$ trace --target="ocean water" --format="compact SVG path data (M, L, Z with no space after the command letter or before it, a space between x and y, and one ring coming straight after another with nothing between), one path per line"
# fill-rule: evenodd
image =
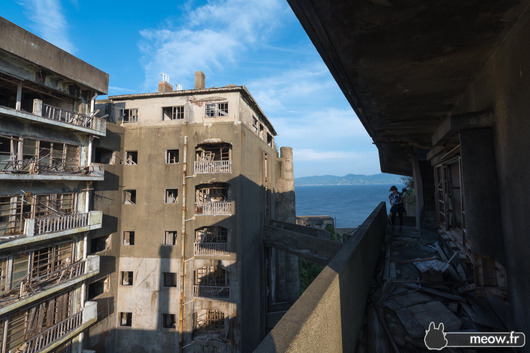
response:
M336 219L336 228L348 228L359 227L380 202L386 202L387 213L389 209L388 195L391 185L337 185L315 186L295 186L296 204L296 212L298 216L317 215L328 215ZM404 185L396 185L400 191Z

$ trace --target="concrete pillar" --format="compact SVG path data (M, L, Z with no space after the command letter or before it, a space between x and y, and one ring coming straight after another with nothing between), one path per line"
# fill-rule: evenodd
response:
M467 235L471 240L472 251L477 254L490 256L504 264L504 246L499 199L497 174L493 140L493 133L491 128L479 128L477 129L466 129L460 131L460 138L462 165L462 176Z
M275 220L295 224L296 218L294 177L293 154L292 148L288 147L281 147L280 152L280 176L276 181L275 208ZM278 281L278 297L292 303L299 297L299 280L298 257L283 251L277 251L276 261Z
M201 71L196 71L195 74L195 84L194 88L197 89L205 89L205 74Z
M415 209L416 213L415 215L416 225L416 229L419 231L421 227L421 219L422 211L424 206L423 187L422 177L419 160L415 150L411 155L411 162L413 171L414 187L415 191L416 205Z

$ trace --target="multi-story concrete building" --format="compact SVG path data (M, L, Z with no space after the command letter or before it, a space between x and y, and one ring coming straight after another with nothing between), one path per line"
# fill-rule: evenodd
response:
M95 183L104 179L102 167L91 163L92 139L106 136L105 120L95 117L94 100L98 94L107 94L108 75L60 49L7 21L0 17L0 343L0 352L76 352L82 347L83 333L96 319L96 303L86 300L86 281L99 272L99 256L87 254L87 237L90 230L101 228L103 214L90 208L90 191Z
M174 90L167 81L160 81L158 92L116 96L97 102L102 114L109 114L108 135L94 143L94 159L105 164L105 182L95 186L95 207L104 213L104 227L93 233L91 253L102 255L102 271L90 287L89 298L99 302L99 321L90 331L90 348L100 351L121 352L126 350L138 352L184 351L189 352L247 352L257 345L267 330L267 311L282 302L293 302L298 295L297 259L275 250L264 250L261 240L263 226L273 219L295 222L292 150L283 147L280 159L274 145L275 130L246 88L234 85L206 89L204 73L195 72L195 90Z

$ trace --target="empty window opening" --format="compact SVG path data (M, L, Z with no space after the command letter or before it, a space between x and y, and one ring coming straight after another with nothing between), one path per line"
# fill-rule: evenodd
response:
M225 103L210 103L206 104L206 116L209 117L223 117L228 116L228 102L223 102Z
M267 144L271 147L273 147L273 138L271 134L267 133Z
M196 189L196 203L206 203L227 201L231 201L231 194L230 189L228 184L220 183L214 183L208 184L198 185Z
M124 204L136 204L136 190L124 190Z
M163 314L163 328L167 328L172 329L176 328L176 315L174 314Z
M178 197L178 189L166 189L165 194L165 203L177 203Z
M175 106L171 107L166 107L162 108L163 110L163 120L180 120L184 119L184 106Z
M138 120L138 109L136 108L134 109L123 109L121 110L121 114L123 122L137 122Z
M120 326L125 327L131 327L132 325L132 313L130 312L120 312Z
M222 161L227 161L231 159L231 145L227 143L217 143L215 144L202 144L197 146L196 151L196 160L200 162L205 161L203 162Z
M172 246L176 245L177 241L177 231L165 231L164 238L164 245L168 246Z
M204 184L196 186L195 213L197 215L231 215L231 192L229 184L221 183L213 183L211 184Z
M251 118L253 119L252 124L253 131L256 133L258 133L259 126L259 122L257 118L254 116Z
M125 162L126 165L137 165L138 163L138 152L136 151L126 151Z
M169 272L164 272L163 275L163 282L165 287L176 287L177 285L177 274L175 273Z
M108 149L100 148L95 148L95 163L106 164L114 165L113 151Z
M111 243L110 235L106 235L106 236L99 237L91 239L91 254L94 254L103 251L108 250L110 247L110 241Z
M110 281L109 276L108 276L104 278L90 284L89 283L88 292L88 300L91 300L98 296L109 292L109 287Z
M122 271L121 274L121 284L125 286L132 286L133 284L133 272L131 271Z
M193 339L200 339L203 334L206 339L210 339L214 335L224 336L224 331L225 317L224 313L218 310L207 309L205 310L201 310L194 314L194 326Z
M175 164L179 163L179 151L178 149L174 149L172 150L167 150L166 155L166 163L169 164Z
M210 227L206 227L200 228L196 230L196 238L195 242L200 243L227 243L227 235L228 233L226 228L218 226L212 226Z
M133 231L124 231L123 234L123 239L122 244L125 246L130 246L134 245L135 237L135 232Z

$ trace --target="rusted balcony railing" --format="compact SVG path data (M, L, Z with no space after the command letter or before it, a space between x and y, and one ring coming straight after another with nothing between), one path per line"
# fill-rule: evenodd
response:
M34 353L39 352L73 331L83 324L83 311L80 311L37 335L24 343L23 349L18 350L26 353Z
M75 213L70 215L38 218L36 219L35 226L35 235L57 232L69 229L84 227L88 225L89 213Z
M84 114L78 113L61 108L42 103L42 116L50 119L68 123L71 124L85 127L95 129L94 122L94 117Z
M219 202L200 203L196 203L195 208L195 215L231 215L231 201L217 201Z
M220 160L216 161L194 161L194 170L195 174L205 174L228 173L232 173L232 160Z
M197 285L193 285L193 293L194 297L220 298L229 298L230 290L228 286L211 286Z
M225 242L220 243L210 242L207 243L203 242L195 242L194 245L194 256L224 256L228 255L228 244Z

